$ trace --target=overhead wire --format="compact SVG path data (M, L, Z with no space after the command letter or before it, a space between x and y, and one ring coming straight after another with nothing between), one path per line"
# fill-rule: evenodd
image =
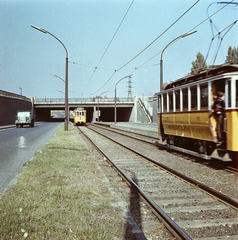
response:
M219 51L223 40L225 36L237 22L238 20L236 20L236 21L232 23L229 27L229 28L221 38L220 41L219 45L214 58L213 64L213 66L215 62Z
M121 70L123 68L131 62L136 58L148 48L156 41L165 33L179 20L189 11L201 0L199 0L196 2L183 14L171 25L161 34L152 42L145 48L129 61L121 67L119 69L115 70L113 74L110 77L99 90L92 94L98 93L97 92L99 91L110 81L117 71ZM232 0L229 2L224 6L215 12L211 15L209 16L204 20L198 24L189 31L187 32L190 32L197 28L209 19L218 13L231 3L235 1L233 0ZM135 67L135 68L130 74L134 72L150 61L162 52L161 50L160 52L155 55L145 62L138 67ZM175 42L171 45L172 46Z
M98 68L98 66L101 62L107 51L115 37L121 26L129 11L131 7L134 2L134 0L133 0L130 5L122 20L113 36L111 40L103 54L97 65Z
M233 2L234 0L229 2L228 1L224 2L225 1L221 2L214 2L210 4L207 8L207 16L209 16L209 12L208 14L209 8L212 6L210 5L217 4L226 4L226 6L229 4L236 4L234 5L238 6L238 3L237 2ZM218 29L213 22L210 16L210 23L211 31L214 38L214 33L213 26L214 24L214 29L215 27L218 33Z
M220 38L221 40L216 53L215 56L213 63L213 65L215 61L219 50L221 45L221 43L223 40L225 36L237 22L238 20L237 20L231 24L216 34L212 39L209 47L208 52L206 56L205 61L206 63L211 47L213 42L216 37ZM220 37L222 32L226 31L224 30L227 30L221 38Z
M94 93L94 94L101 90L112 78L115 74L115 73L123 68L135 59L140 55L153 44L163 35L174 25L185 15L201 0L196 1L187 11L186 11L175 21L165 30L153 41L148 45L141 51L135 56L130 60L118 69L116 70L115 71L111 76L99 90Z
M98 68L98 67L106 53L115 37L120 28L128 13L131 7L134 2L134 0L132 0L132 1L124 16L119 25L111 40L108 45L99 61L96 67L94 67L94 70L92 75L88 82L88 84L87 84L85 89L83 93L84 95L84 93L92 79L95 73Z
M75 62L67 61L70 63L81 66L89 68L95 68L95 67L87 65L81 64ZM100 68L96 68L100 70L111 71L115 71L112 69Z
M221 46L221 44L225 36L231 29L235 24L237 21L234 22L227 27L221 31L219 32L217 28L212 20L211 15L210 18L210 24L212 35L212 37L210 45L208 49L207 56L206 54L205 63L207 60L208 56L210 52L211 47L215 38L216 38L217 36L220 41L220 43L218 45L213 61L213 66L215 62L219 51ZM225 7L231 4L236 6L234 7L237 7L238 5L238 3L233 1L219 2L214 2L210 4L207 8L207 16L208 14L209 16L208 11L211 5L216 4L227 4L223 7ZM225 34L221 37L221 33L225 30L227 30L225 29L229 28ZM218 32L215 36L213 26L217 31Z
M219 10L215 12L211 15L207 17L207 18L197 25L187 32L191 32L197 28L209 19L219 12L229 4L233 2L235 0L232 0L223 7L219 9ZM135 70L133 72L136 70L137 70L150 61L157 56L163 51L161 49L161 51L142 64L138 67L135 67ZM171 44L171 46L177 42L176 40L175 42ZM230 26L232 25L229 25L226 29Z
M207 17L207 18L197 25L187 32L191 32L197 28L209 19L215 15L228 5L234 1L234 0L231 1L226 4L226 5L215 12L211 15ZM155 55L148 60L144 63L135 69L138 69L148 62L150 61L162 52L161 50L160 52ZM171 44L171 46L177 42L175 40L175 42ZM224 3L223 1L222 3Z

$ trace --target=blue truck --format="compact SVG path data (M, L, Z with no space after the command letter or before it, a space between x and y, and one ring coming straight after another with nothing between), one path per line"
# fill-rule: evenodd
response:
M16 115L16 118L15 123L17 128L19 127L23 127L25 125L29 125L29 127L34 127L34 116L31 111L18 111Z

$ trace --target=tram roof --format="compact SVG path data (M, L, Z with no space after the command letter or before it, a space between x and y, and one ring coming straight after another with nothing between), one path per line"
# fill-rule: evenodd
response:
M221 74L238 71L238 64L232 63L224 63L226 64L218 65L213 65L206 69L201 70L198 74L190 74L184 77L172 82L166 86L164 90L167 90L176 87L186 84L194 82L214 76Z
M73 110L75 111L87 111L82 107L78 107Z

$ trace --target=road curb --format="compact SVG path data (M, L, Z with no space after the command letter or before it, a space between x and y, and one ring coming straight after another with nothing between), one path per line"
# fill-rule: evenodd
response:
M4 126L0 126L0 130L8 129L11 128L15 128L17 126L15 125L8 125Z

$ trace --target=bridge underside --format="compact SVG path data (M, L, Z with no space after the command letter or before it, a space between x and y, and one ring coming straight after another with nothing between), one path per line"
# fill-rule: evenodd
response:
M95 112L99 109L100 110L100 114L99 121L108 122L113 122L114 120L114 112L115 108L111 106L100 106L98 109L98 106L91 106L89 107L85 107L83 108L87 110L87 122L91 122L97 120L97 112ZM64 113L64 106L55 106L44 108L46 107L39 107L35 106L35 113L36 121L57 121L57 119L51 117L51 112L52 110L57 111L63 111L63 115ZM133 107L131 106L117 106L116 111L117 109L117 121L120 122L129 122L132 112ZM76 108L74 107L69 107L69 110L72 111ZM63 119L60 120L63 121Z

